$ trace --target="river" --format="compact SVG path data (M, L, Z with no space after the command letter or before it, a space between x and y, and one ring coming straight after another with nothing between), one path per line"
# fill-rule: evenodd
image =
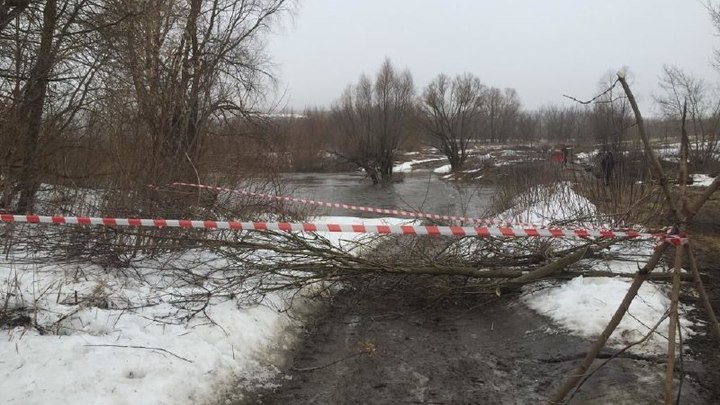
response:
M378 208L397 209L447 215L474 217L484 217L490 207L495 190L492 186L474 184L466 182L450 182L429 171L418 171L405 174L403 181L386 185L374 185L360 173L291 173L283 175L283 179L290 193L295 197L331 202L336 202ZM333 208L324 208L320 215L377 216L377 214L369 214Z

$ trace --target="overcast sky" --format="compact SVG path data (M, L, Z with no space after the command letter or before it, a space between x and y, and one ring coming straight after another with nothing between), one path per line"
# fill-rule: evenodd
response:
M584 99L593 97L603 76L627 65L632 75L634 88L645 111L650 111L651 96L656 88L663 64L675 65L713 84L720 82L720 76L710 65L713 49L720 48L720 40L702 3L695 0L347 0L301 0L293 19L269 39L269 53L274 61L286 105L300 111L306 106L329 107L347 85L356 82L361 73L375 74L386 56L399 68L409 68L413 75L418 92L439 73L454 74L472 72L487 86L516 88L525 109L534 109L546 103L564 104L563 93Z

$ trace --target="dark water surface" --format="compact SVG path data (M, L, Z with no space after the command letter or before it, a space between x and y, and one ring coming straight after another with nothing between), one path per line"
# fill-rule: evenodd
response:
M401 182L384 185L374 185L360 173L318 173L284 174L283 178L291 194L295 197L331 202L335 202L376 208L399 209L409 211L419 211L436 214L475 217L483 217L490 206L494 192L492 187L464 182L451 182L442 180L438 175L427 171L406 174ZM317 214L322 215L373 216L379 215L333 208L323 208Z

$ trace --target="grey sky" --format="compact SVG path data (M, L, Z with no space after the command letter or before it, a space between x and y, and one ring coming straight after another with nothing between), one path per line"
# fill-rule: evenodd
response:
M711 83L718 82L720 75L709 66L713 48L720 47L720 40L703 5L695 0L312 0L301 0L294 19L269 40L269 52L277 67L278 78L288 106L300 111L306 106L330 106L348 84L356 81L362 72L374 74L387 55L397 67L411 69L418 92L439 73L455 74L469 72L478 76L486 85L517 90L526 109L534 109L546 103L564 104L563 93L581 98L589 98L596 92L599 80L608 72L627 66L632 74L634 86L644 110L650 111L651 94L655 90L663 64L675 65Z

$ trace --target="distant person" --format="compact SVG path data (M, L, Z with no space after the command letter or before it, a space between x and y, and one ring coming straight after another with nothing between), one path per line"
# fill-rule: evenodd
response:
M609 150L607 150L602 158L601 162L601 167L604 177L606 186L610 186L610 179L611 179L615 164L614 154Z
M567 167L568 160L570 152L570 148L565 146L562 148L563 160L563 166L566 167Z

